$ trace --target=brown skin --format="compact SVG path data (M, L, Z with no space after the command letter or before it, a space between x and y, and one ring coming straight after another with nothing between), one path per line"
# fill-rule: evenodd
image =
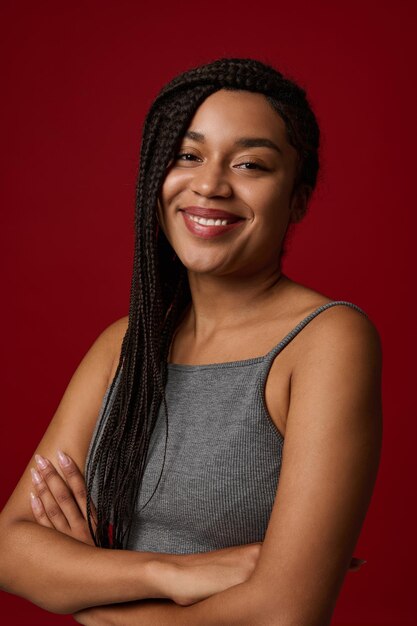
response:
M170 360L177 363L206 363L244 359L265 354L307 314L330 299L281 275L278 259L280 249L290 221L297 221L305 209L310 191L304 186L294 190L294 179L299 165L296 150L288 143L284 123L262 94L219 90L204 101L192 119L188 130L204 134L204 142L185 137L178 152L181 156L169 166L162 190L158 212L159 222L176 253L187 268L192 297L192 305L178 329L172 345ZM222 209L245 218L244 224L236 231L208 241L194 236L186 228L180 208L192 205ZM294 365L294 350L287 348L280 358L280 375L275 378L275 363L268 379L265 392L266 404L279 430L285 436L285 421L288 410L290 373ZM267 147L242 148L234 144L242 135L270 139L281 151ZM245 335L245 342L241 342L242 328Z
M265 392L267 406L276 425L286 437L279 488L266 535L254 572L244 583L234 585L188 607L159 601L140 602L133 606L90 609L76 614L82 624L217 624L265 624L323 626L328 622L352 554L371 496L379 460L381 429L380 383L381 353L378 334L369 320L353 309L339 306L327 310L306 327L277 358L269 374ZM297 162L295 151L287 142L283 122L261 94L219 91L205 100L191 121L190 129L205 134L205 143L185 139L182 147L196 156L194 161L177 160L169 166L161 195L160 224L188 271L192 301L172 343L170 361L180 363L209 363L250 358L265 354L305 316L330 298L283 277L277 282L280 273L277 258L289 221L303 213L308 195L306 188L295 193L293 188ZM225 209L245 217L246 222L230 234L208 241L195 237L186 228L178 208L194 204ZM67 401L66 419L60 419L38 451L53 460L57 446L63 449L83 468L88 440L81 442L66 424L74 412L81 390L74 387ZM20 518L27 519L29 480L25 475L8 509L6 525L18 525ZM236 148L234 141L243 135L269 138L279 146L280 153L267 148ZM102 376L89 410L83 416L92 427L108 377ZM268 170L253 170L243 164L250 160L265 166ZM65 562L76 548L70 548L58 558ZM111 370L113 374L118 352L114 350ZM98 367L99 358L89 371L89 378ZM82 393L89 394L86 375ZM52 529L38 529L64 535Z
M160 198L158 219L169 241L187 268L193 302L176 334L169 359L175 363L199 364L245 359L265 354L310 311L331 300L284 277L277 283L281 271L276 258L291 219L296 222L305 209L309 190L293 188L297 165L296 150L287 142L284 123L261 94L220 90L205 100L196 113L187 129L204 135L204 141L185 137L179 151L194 156L177 158L168 170ZM280 485L258 564L248 586L257 607L263 607L265 623L279 623L318 624L328 623L370 500L378 467L382 432L381 387L381 348L378 333L370 321L348 307L335 307L323 313L296 337L272 366L266 389L266 402L274 421L286 438ZM244 593L235 588L190 608L181 620L206 619L205 623L243 623L239 619L253 620L253 604L244 602ZM228 210L246 219L242 226L220 237L205 241L187 230L180 209L192 205ZM280 147L280 152L265 147L239 148L235 143L244 128L244 136L268 138ZM329 555L318 580L314 565L321 553ZM265 170L248 169L245 160L257 161ZM345 501L340 503L340 492L345 494Z
M211 552L206 555L177 555L122 550L112 551L95 547L89 538L85 522L85 492L84 479L77 474L76 467L84 468L88 446L104 394L114 376L127 321L125 318L113 324L101 334L86 355L77 369L46 432L22 477L0 516L0 548L2 555L0 570L0 587L6 591L17 594L50 611L58 613L72 613L87 607L150 598L164 598L173 600L180 604L189 604L244 581L251 575L260 548L254 544ZM74 463L68 469L74 473L71 480L66 469L57 465L57 449L64 450ZM30 492L40 498L45 515L34 519L33 498L28 497ZM70 494L54 465L58 466L60 474L68 478ZM36 462L40 455L46 462L44 469ZM39 482L33 481L31 469L36 471L35 477Z
M93 545L86 520L86 495L84 477L72 459L61 452L57 455L62 475L58 474L50 460L37 457L41 464L36 471L31 501L34 518L41 527L54 528L67 535L82 542ZM176 604L187 606L204 599L208 594L208 583L207 574L210 557L216 568L211 567L212 579L211 596L225 587L224 580L219 582L219 576L229 575L236 585L248 579L253 572L259 557L261 543L256 543L249 546L241 546L200 555L191 555L178 563L166 585L172 589L171 596ZM158 606L155 601L148 603L144 601L137 603L120 604L93 608L80 611L73 615L77 622L89 626L111 624L134 624L138 616L138 611L148 610L152 619L152 613ZM155 574L157 578L170 576L163 560L159 562L155 559ZM182 588L193 589L193 596L177 595L179 577L182 582ZM172 617L173 611L180 611L172 606L159 604L159 611L167 611L167 619ZM361 566L361 559L352 558L349 569L356 572ZM200 589L196 585L196 581L201 583ZM93 507L93 519L96 514ZM222 562L217 558L222 555ZM241 569L244 564L247 570Z
M369 320L350 308L336 307L321 314L293 340L272 366L265 390L266 403L275 424L286 437L280 485L266 537L253 575L245 586L238 585L190 607L174 607L155 602L123 607L82 612L76 619L88 626L107 620L112 624L261 624L322 626L328 623L369 502L378 463L381 431L380 382L381 355L378 335ZM283 123L261 94L219 92L206 99L192 120L189 129L206 135L204 143L185 138L179 152L193 154L185 162L184 157L170 164L160 198L159 221L169 241L187 269L193 301L178 329L171 347L170 362L200 364L245 359L263 355L309 313L331 299L284 277L277 283L280 271L276 258L290 220L304 210L306 193L294 194L293 183L297 164L295 152L286 140ZM228 210L246 218L245 226L224 236L208 241L193 236L185 226L179 208L194 205ZM244 127L246 136L267 137L279 145L281 155L268 148L235 149L234 143ZM268 171L248 170L242 165L248 158L268 167Z
M179 153L188 153L193 156L179 158L169 166L162 190L158 219L169 241L188 270L193 306L188 320L194 331L193 350L200 355L203 347L214 340L219 341L219 334L250 326L253 321L261 321L265 316L265 306L275 310L277 295L275 285L279 276L278 254L291 216L295 216L307 199L305 194L294 194L294 179L298 161L295 149L287 142L284 123L262 95L248 92L229 92L220 90L206 99L198 109L190 124L189 130L205 134L204 142L184 138ZM195 236L186 229L180 209L189 205L199 205L209 208L224 209L246 219L237 230L208 241ZM269 147L244 148L236 147L233 142L243 135L268 138L280 148L280 153ZM236 350L236 343L229 334L229 347Z
M260 307L259 297L268 291L278 272L277 254L287 228L291 212L299 208L299 201L293 193L294 181L298 160L296 150L287 142L285 124L261 94L220 90L207 98L201 105L191 121L188 131L202 133L205 140L184 138L178 153L192 154L178 158L169 166L162 190L159 220L169 241L188 270L196 317L209 324L208 330L213 330L215 322L235 322L234 307L239 306L242 320L246 322L255 302ZM186 229L179 208L195 204L210 208L224 209L246 219L245 225L232 233L210 240L198 239ZM280 153L270 147L239 147L234 144L242 135L270 139L279 148ZM216 309L206 309L211 294L229 298Z

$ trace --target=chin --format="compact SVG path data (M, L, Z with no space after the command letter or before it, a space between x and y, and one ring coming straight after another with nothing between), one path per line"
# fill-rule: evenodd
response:
M181 251L176 252L178 257L188 271L201 274L213 273L221 267L221 259L215 259L213 255L207 255L202 249L195 250L194 254L190 249L185 252Z

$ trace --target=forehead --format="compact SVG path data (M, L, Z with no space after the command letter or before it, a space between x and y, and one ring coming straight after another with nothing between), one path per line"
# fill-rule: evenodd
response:
M222 89L207 97L198 108L190 122L188 130L204 133L208 142L211 138L216 140L221 139L227 140L242 135L264 136L281 142L286 141L286 130L285 125L280 115L276 112L263 94L243 90L235 91Z

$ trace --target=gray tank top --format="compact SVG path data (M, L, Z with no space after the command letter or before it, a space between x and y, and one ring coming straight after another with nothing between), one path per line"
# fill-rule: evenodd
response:
M203 365L168 364L168 377L165 391L168 410L168 439L166 444L166 422L164 409L162 404L151 438L142 486L138 499L135 521L127 548L132 550L183 554L209 551L231 546L263 541L275 498L280 472L284 439L270 417L265 404L264 391L269 370L275 358L306 325L324 310L335 305L348 305L366 315L357 305L344 301L332 301L318 308L305 318L265 356L238 361ZM94 433L103 426L105 419L103 413L107 390ZM160 475L166 446L166 456L162 476Z

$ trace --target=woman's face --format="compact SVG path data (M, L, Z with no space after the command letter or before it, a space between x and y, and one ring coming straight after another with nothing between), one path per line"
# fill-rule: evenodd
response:
M297 151L287 142L284 122L262 94L245 91L220 90L207 97L197 110L183 138L178 154L169 165L159 199L158 218L165 235L183 264L192 272L207 273L219 276L229 274L245 276L277 265L282 242L289 222L290 212L301 201L292 195L297 163ZM195 223L203 214L208 219L227 221L227 225ZM217 216L209 210L227 211L230 215Z

